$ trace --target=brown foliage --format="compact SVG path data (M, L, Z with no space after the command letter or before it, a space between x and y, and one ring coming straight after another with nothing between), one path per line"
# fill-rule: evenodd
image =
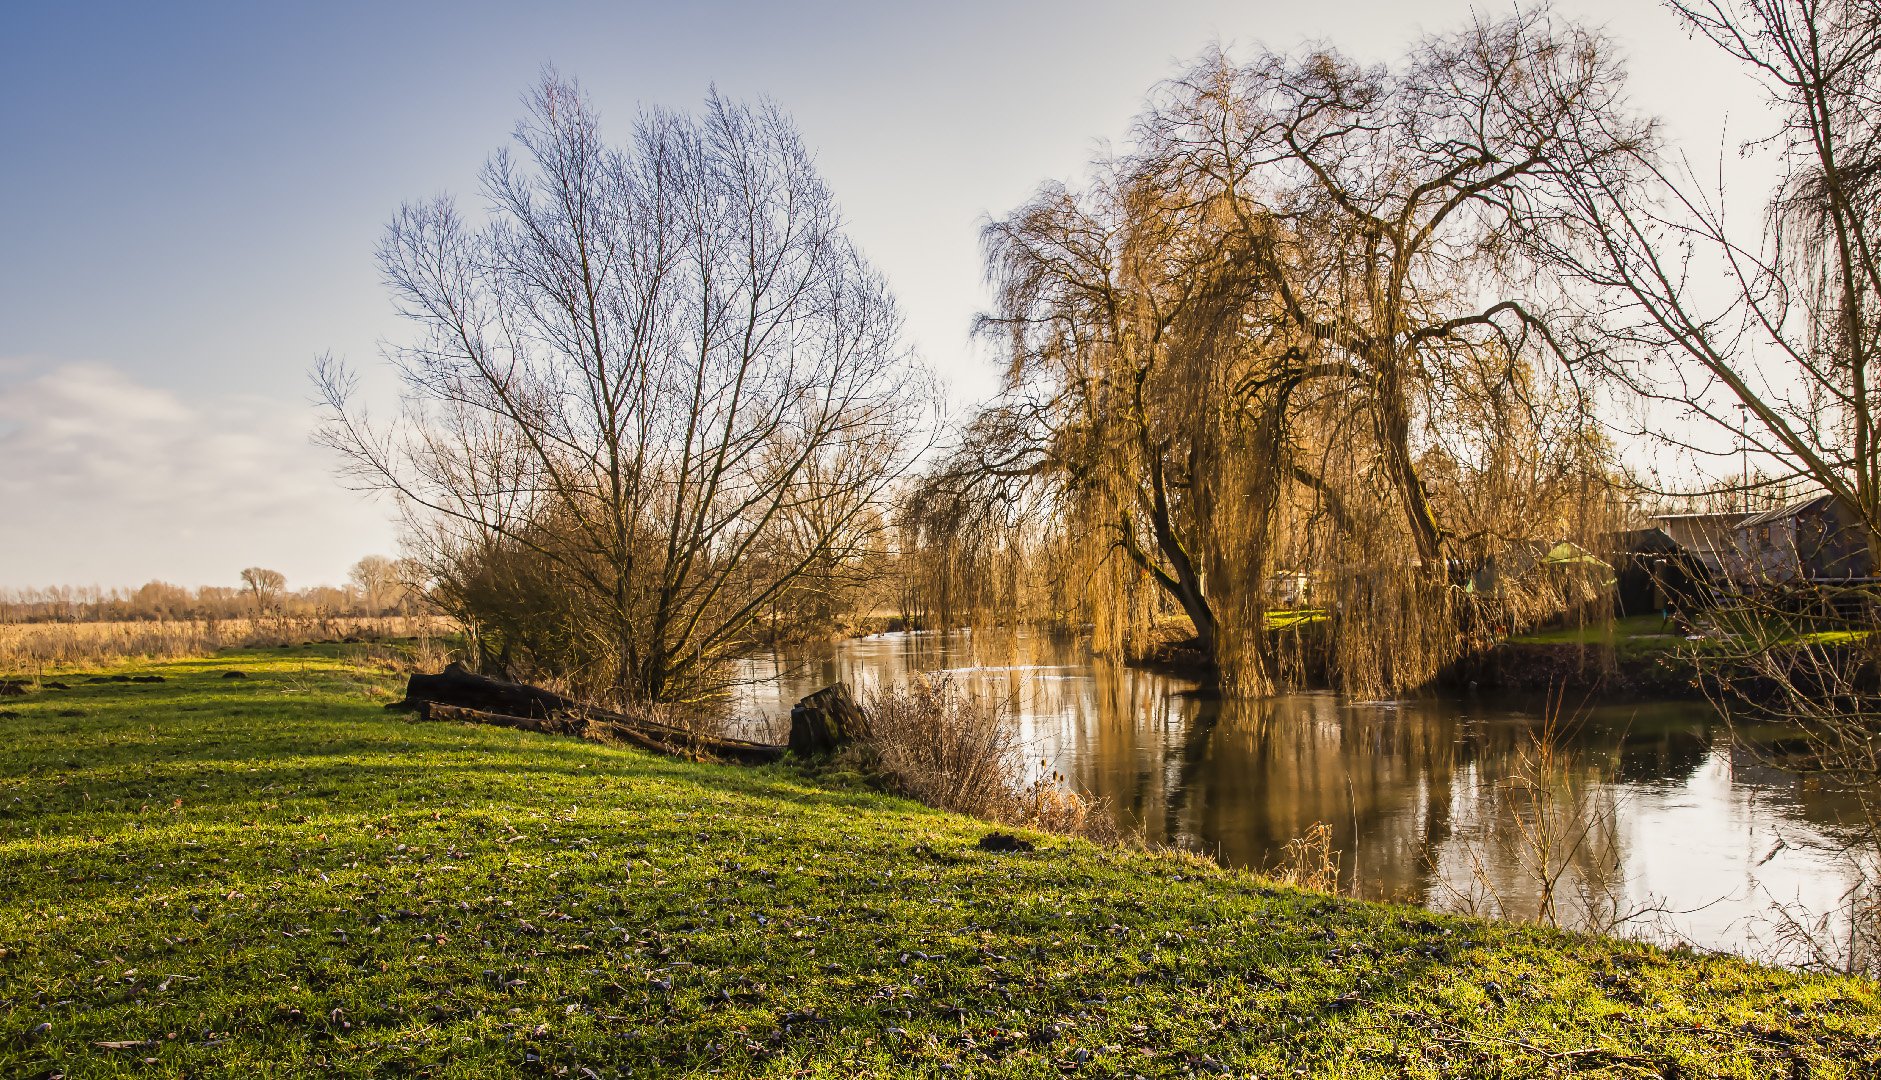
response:
M920 677L903 686L876 690L866 698L867 727L852 752L864 769L885 778L896 791L925 804L1002 823L1112 842L1122 835L1105 807L1069 790L1061 776L1045 775L1022 787L1016 778L1024 775L1025 753L1015 713L1003 703L986 701L966 694L945 677Z
M1606 448L1568 378L1553 316L1554 286L1519 242L1529 213L1558 198L1563 175L1623 152L1637 134L1625 124L1580 126L1617 115L1618 70L1598 34L1528 12L1423 39L1395 67L1365 68L1325 47L1237 62L1216 52L1153 96L1132 152L1103 162L1081 189L1050 183L984 233L997 306L980 324L1010 351L1008 386L921 489L931 564L1006 573L1007 562L1033 559L1032 577L1067 575L1083 588L1082 610L1060 615L1092 623L1099 648L1140 654L1152 619L1179 609L1228 688L1256 693L1294 675L1267 623L1270 610L1305 607L1331 611L1329 669L1339 686L1370 695L1422 685L1488 635L1571 607L1575 585L1538 568L1540 551L1565 538L1593 547L1613 503ZM1467 587L1486 567L1499 569L1493 598Z

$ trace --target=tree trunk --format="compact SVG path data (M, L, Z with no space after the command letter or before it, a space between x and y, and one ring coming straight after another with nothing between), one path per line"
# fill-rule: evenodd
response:
M1444 532L1437 520L1425 486L1417 471L1410 445L1408 411L1396 379L1382 380L1378 389L1379 397L1377 435L1391 481L1403 507L1407 524L1425 573L1441 578L1445 570Z

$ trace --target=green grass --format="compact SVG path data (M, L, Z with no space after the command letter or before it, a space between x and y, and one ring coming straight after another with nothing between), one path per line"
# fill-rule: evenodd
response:
M1322 608L1301 608L1267 611L1264 616L1268 629L1273 630L1295 628L1309 624L1327 621L1329 612Z
M1684 640L1674 625L1668 624L1657 615L1644 615L1534 631L1513 637L1511 641L1533 643L1578 644L1585 645L1617 643L1641 638L1654 639L1668 639L1675 642Z
M1420 1077L1872 1075L1881 1065L1881 1006L1871 983L1792 975L1740 962L1300 893L1195 861L1039 836L1033 854L979 852L986 825L859 790L834 789L790 768L724 769L510 730L409 723L378 708L389 680L355 674L328 649L153 665L165 684L102 684L0 700L0 871L0 1077L787 1075Z
M1715 641L1693 643L1685 639L1675 626L1664 623L1658 615L1646 615L1535 631L1511 637L1510 642L1520 644L1566 644L1586 646L1611 645L1623 659L1640 658L1698 648L1714 652L1719 647ZM1868 639L1871 631L1840 629L1796 633L1792 627L1772 619L1743 635L1750 643L1763 642L1787 645L1847 645Z
M1783 643L1803 645L1851 645L1865 641L1871 636L1871 631L1842 629L1819 631L1794 635L1782 639Z
M1668 624L1657 615L1644 615L1535 631L1511 637L1509 642L1517 644L1548 644L1590 646L1611 646L1621 659L1641 659L1678 652L1692 647L1674 624Z

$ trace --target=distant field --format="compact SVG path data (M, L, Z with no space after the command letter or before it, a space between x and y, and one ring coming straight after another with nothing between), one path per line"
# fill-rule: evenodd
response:
M1035 853L978 851L985 824L778 767L722 768L506 729L411 723L381 709L398 679L360 662L365 647L315 647L123 668L164 676L165 683L87 683L0 700L0 1077L236 1076L615 1077L726 1075L1535 1077L1539 1075L1848 1078L1881 1070L1881 1005L1872 982L1798 976L1731 959L1477 921L1287 889L1195 860L1031 834Z
M442 637L455 631L455 622L438 616L393 616L377 618L362 617L91 622L0 623L0 675L28 674L124 660L159 660L209 656L224 648L294 645L351 638L378 640Z

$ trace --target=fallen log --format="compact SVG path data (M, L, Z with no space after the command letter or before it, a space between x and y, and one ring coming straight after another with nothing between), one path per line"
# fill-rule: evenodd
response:
M696 759L709 758L748 764L763 764L781 759L786 747L704 734L587 704L541 688L477 675L454 663L437 675L414 674L409 678L406 699L386 707L415 712L420 719L477 723L604 741L621 741L665 755Z
M439 673L431 675L415 673L409 677L405 700L387 707L392 709L415 708L419 703L433 702L511 716L544 717L557 712L575 712L586 708L584 703L535 686L475 674L456 662L452 662Z
M575 723L564 717L550 718L516 716L433 702L423 702L413 710L415 719L430 721L474 723L549 734L581 736L587 732L587 725Z
M417 719L430 721L473 723L549 734L573 736L601 742L609 736L652 751L672 756L690 756L677 747L649 735L613 725L599 726L566 716L546 718L513 716L433 702L423 702L413 711Z

